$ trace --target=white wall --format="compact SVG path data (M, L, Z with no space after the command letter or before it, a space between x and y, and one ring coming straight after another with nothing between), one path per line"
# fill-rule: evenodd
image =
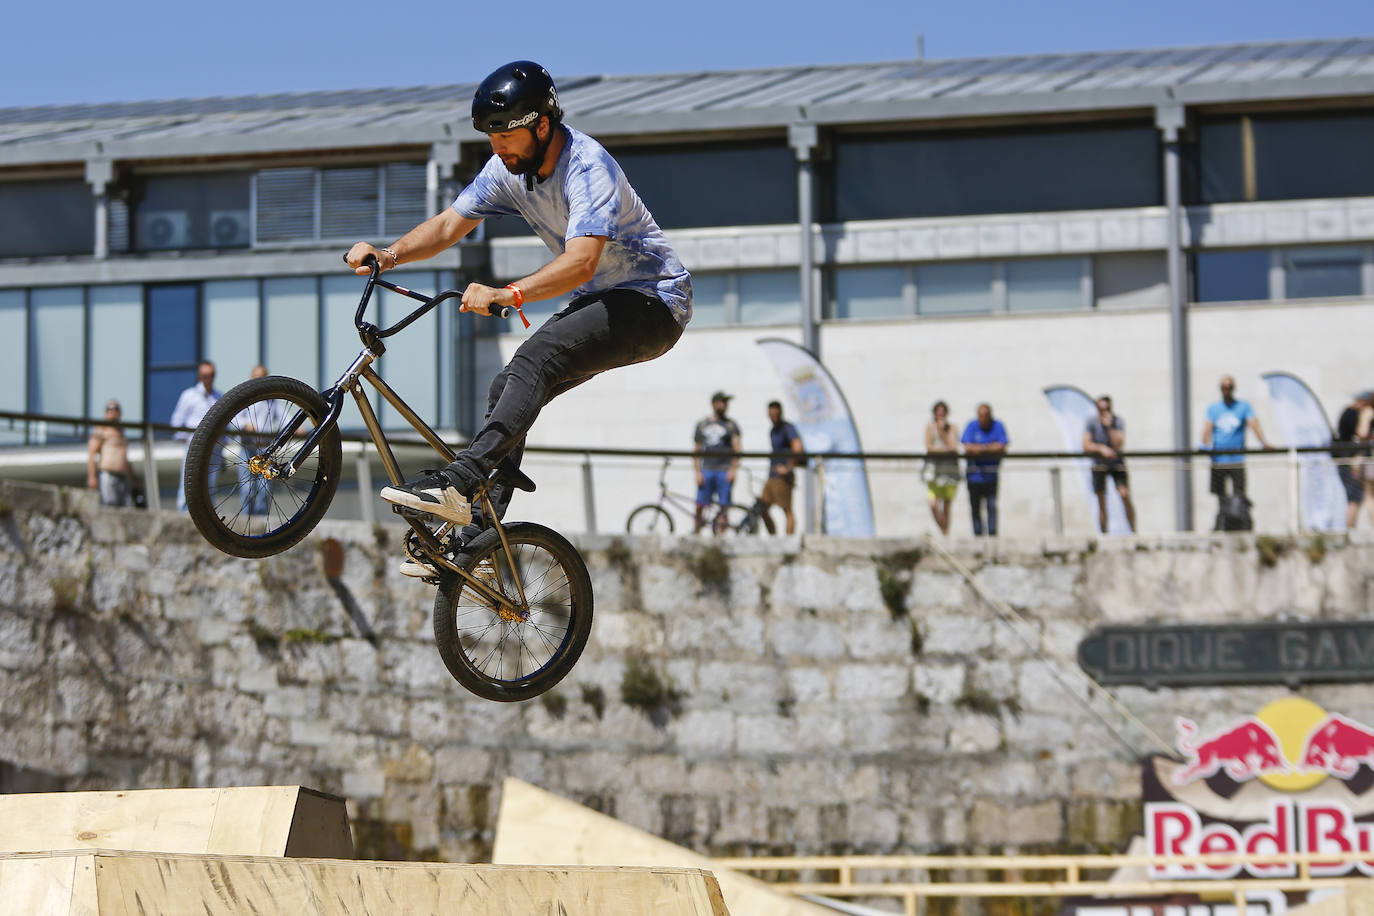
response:
M825 325L821 340L822 359L838 381L853 411L863 447L868 452L919 452L931 403L944 398L961 427L985 399L1008 428L1013 451L1059 451L1064 447L1042 391L1048 384L1075 384L1092 394L1109 393L1127 424L1129 447L1164 450L1173 446L1169 314L1157 309L849 322ZM767 450L766 401L782 397L782 388L755 341L770 335L800 341L797 328L689 329L675 349L657 361L614 371L570 392L546 408L531 434L530 445L690 450L693 425L710 410L709 395L719 387L736 395L731 412L741 426L746 451ZM1353 392L1374 385L1367 353L1374 339L1374 303L1343 300L1318 303L1192 307L1190 325L1193 442L1198 443L1207 404L1217 398L1217 381L1223 373L1236 376L1239 396L1252 401L1270 442L1284 444L1259 373L1274 370L1292 371L1311 385L1333 420ZM873 461L868 468L879 536L898 536L934 531L916 462ZM512 513L576 530L584 529L580 459L530 455L526 467L541 485L538 494L521 497ZM630 507L656 496L657 461L594 458L597 528L605 533L620 530ZM1027 536L1053 530L1053 504L1048 466L1007 463L1002 489L1002 533ZM1130 464L1143 533L1174 531L1173 471L1160 461L1137 459ZM1286 463L1281 459L1253 458L1249 465L1258 529L1285 530L1289 523ZM1066 530L1091 532L1096 517L1075 476L1063 477ZM1209 530L1215 510L1202 461L1195 466L1195 526ZM970 534L966 495L961 487L954 513L954 535ZM691 491L690 461L678 459L670 481L678 490ZM507 357L519 339L501 344ZM749 461L761 475L765 463Z

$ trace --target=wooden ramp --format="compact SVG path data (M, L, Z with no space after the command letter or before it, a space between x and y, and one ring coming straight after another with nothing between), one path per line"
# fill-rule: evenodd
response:
M686 867L709 870L715 874L731 912L753 916L834 916L833 910L775 891L759 879L714 866L708 858L512 777L503 782L493 854L494 863L536 865L570 864L577 865L641 865Z
M0 795L0 853L86 849L121 849L153 852L330 858L353 858L353 846L344 799L298 786L145 790Z
M1344 893L1337 893L1317 901L1287 910L1287 916L1374 916L1374 884L1369 885L1361 884L1348 886Z
M205 916L382 916L553 914L572 916L728 916L719 886L709 872L685 868L530 867L345 861L337 859L288 859L130 852L75 851L62 853L0 855L0 916L124 916L189 913Z

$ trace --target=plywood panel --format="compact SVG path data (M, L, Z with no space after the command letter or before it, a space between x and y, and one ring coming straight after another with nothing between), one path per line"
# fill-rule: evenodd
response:
M503 786L492 861L507 864L550 865L559 863L582 865L625 865L690 867L713 871L731 912L756 916L833 916L832 910L774 891L758 879L712 865L708 858L514 778L505 779Z
M297 786L247 787L0 795L0 852L35 852L84 848L119 849L181 853L207 853L281 856L290 855L328 857L352 857L344 800Z
M235 916L247 912L268 916L382 916L462 913L466 916L556 913L572 916L729 916L713 876L698 869L638 868L542 867L365 862L330 859L288 859L119 852L78 855L0 857L0 876L18 868L16 882L28 890L17 909L0 908L2 916L127 916L150 913L195 913L207 916ZM94 862L95 907L70 907L74 861Z
M9 859L0 858L0 916L34 916L38 914L54 914L62 916L75 911L94 913L95 897L93 893L83 901L84 910L74 910L73 903L78 856L57 858ZM83 890L93 890L87 882ZM85 872L90 873L89 860Z

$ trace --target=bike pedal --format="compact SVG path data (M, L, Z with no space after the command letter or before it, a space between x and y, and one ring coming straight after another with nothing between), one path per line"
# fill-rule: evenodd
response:
M410 507L392 504L391 508L392 512L404 518L421 520L434 518L431 514Z

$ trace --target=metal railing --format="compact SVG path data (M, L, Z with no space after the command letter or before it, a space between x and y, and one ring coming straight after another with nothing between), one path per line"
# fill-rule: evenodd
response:
M692 451L680 450L529 445L525 464L545 492L558 493L558 504L540 504L540 516L574 530L619 532L630 509L657 496L657 476L664 456L675 459L674 473L690 474ZM1312 529L1302 512L1302 456L1329 453L1328 447L1306 447L1235 452L1140 450L1125 454L1138 507L1173 490L1178 466L1191 467L1195 492L1205 494L1212 454L1242 454L1250 458L1251 494L1265 501L1256 513L1266 520L1268 529L1295 534ZM1001 533L1097 533L1097 511L1090 498L1072 496L1088 460L1081 452L1008 452L1002 459L1002 517L1010 523ZM796 498L800 531L821 531L821 500L814 500L815 516L804 518L805 491L823 492L828 461L863 459L871 491L881 496L875 503L875 519L880 536L905 536L929 532L920 468L927 456L919 451L804 454L808 467L799 475ZM0 410L0 446L4 446L8 429L14 442L0 449L0 475L23 477L27 469L59 482L73 482L85 465L85 437L93 426L106 425L104 419ZM140 456L150 508L159 506L159 482L178 469L185 443L161 437L190 430L161 423L122 421L116 424L129 431L131 464ZM364 494L372 489L375 454L364 430L340 430L347 453L355 458L353 474L345 480ZM742 463L753 468L753 482L742 480L734 501L748 505L758 495L770 452L743 452ZM399 434L391 441L401 455L429 450L417 436ZM1140 512L1148 530L1174 531L1171 508L1163 525L1163 512ZM359 498L354 516L371 523L386 509L367 498ZM1202 499L1193 521L1203 531L1211 526ZM463 438L453 431L440 431L445 438L460 444ZM889 497L894 490L906 494L900 501ZM692 485L679 479L677 489Z
M1370 887L1367 875L1313 876L1312 867L1374 861L1374 852L1359 853L1301 853L1176 855L1166 856L1127 854L1043 855L1015 855L805 856L713 858L712 865L742 872L833 872L834 880L801 880L768 881L769 888L793 895L838 898L901 898L906 916L917 916L919 903L930 898L1139 897L1179 894L1231 894L1238 916L1244 916L1247 894ZM1084 872L1118 873L1120 869L1168 866L1236 870L1243 866L1269 866L1293 872L1288 876L1239 878L1086 878ZM868 880L856 880L856 872L909 872L910 880L892 880L880 874ZM959 872L994 872L1001 880L958 879ZM1055 876L1030 881L1022 877L1026 872Z

